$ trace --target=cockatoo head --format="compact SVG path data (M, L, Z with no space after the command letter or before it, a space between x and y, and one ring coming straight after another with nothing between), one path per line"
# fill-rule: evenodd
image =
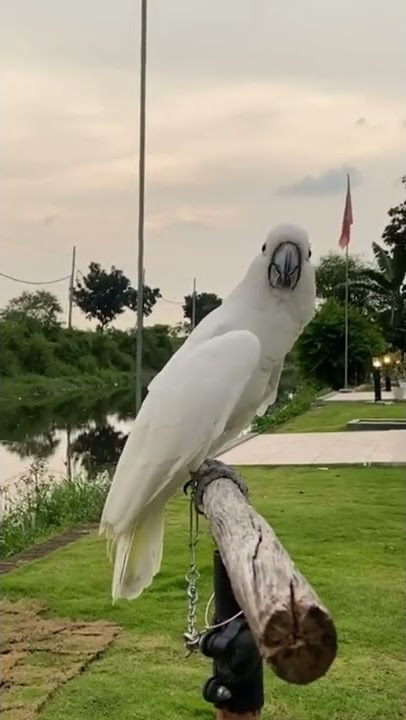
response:
M299 226L284 224L277 226L270 231L261 249L262 263L266 268L267 276L270 289L285 294L294 292L306 285L310 291L314 290L314 270L310 261L311 255L311 249L307 233Z
M250 296L255 305L267 308L273 313L276 307L279 318L283 307L287 310L289 316L294 316L301 327L305 326L314 315L316 295L315 280L315 272L311 262L311 250L307 233L301 228L294 225L284 224L277 226L270 231L258 255L254 258L240 287L246 298Z

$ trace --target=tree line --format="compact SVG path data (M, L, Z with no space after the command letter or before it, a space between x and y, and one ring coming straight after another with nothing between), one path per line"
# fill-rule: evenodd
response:
M10 301L0 314L1 372L7 376L29 373L57 375L72 372L92 372L105 368L116 368L123 371L134 372L135 330L120 331L110 326L126 309L136 313L138 294L122 271L113 266L109 271L92 261L85 275L80 275L73 289L73 301L86 317L97 322L97 332L64 328L61 319L62 308L57 298L48 291L25 292ZM349 288L349 381L355 384L364 381L370 369L372 356L388 350L399 350L404 356L406 349L406 199L388 211L389 221L382 234L382 244L372 243L374 263L366 262L356 255L350 255L348 268ZM344 330L346 262L343 254L331 253L321 258L316 270L318 308L314 318L300 337L292 354L306 378L335 388L342 384L344 372ZM144 329L144 365L154 371L160 370L190 330L193 311L193 299L191 294L185 296L182 306L184 320L176 326L156 325ZM213 292L202 292L195 295L195 324L199 323L210 312L221 304L222 299ZM145 286L143 294L143 316L149 317L161 296L160 288ZM406 189L406 176L401 181Z

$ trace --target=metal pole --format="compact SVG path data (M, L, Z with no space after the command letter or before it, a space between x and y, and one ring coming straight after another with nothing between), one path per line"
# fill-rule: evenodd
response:
M191 331L193 331L196 325L196 278L193 278L192 302L192 306L191 327Z
M73 246L72 255L71 272L69 284L68 315L68 329L71 329L72 325L73 298L74 281L75 275L76 253L76 246Z
M145 195L145 121L146 87L147 31L147 0L141 0L141 39L140 62L140 105L139 128L139 195L138 218L138 273L137 296L137 332L136 337L137 341L136 350L136 415L139 411L142 403L142 368L143 350L142 346L143 332L143 287L144 265L144 217Z
M67 440L66 457L67 477L70 482L72 479L72 463L71 440L71 426L70 422L67 423L66 432Z
M201 641L200 648L201 652L214 660L213 675L204 685L203 696L206 701L214 704L217 709L216 720L252 720L259 717L260 711L264 704L263 669L262 661L251 632L244 617L235 617L239 611L239 607L234 597L228 575L218 550L214 551L215 626L219 623L225 624L208 631Z
M382 400L381 389L381 377L380 368L375 368L373 373L374 379L374 398L375 402L379 402Z
M349 292L349 266L348 243L346 247L345 266L345 335L344 358L344 389L348 389L348 314Z

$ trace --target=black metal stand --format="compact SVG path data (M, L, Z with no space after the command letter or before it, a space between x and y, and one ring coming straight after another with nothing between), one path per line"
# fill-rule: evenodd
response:
M232 714L257 713L264 705L262 660L251 632L243 615L222 626L209 630L201 640L200 650L204 655L213 659L214 674L203 686L203 696L206 701L214 704L216 708L225 709ZM233 594L228 576L217 549L214 554L215 625L225 621L237 614L240 610Z
M375 402L378 402L382 400L381 389L381 374L379 368L375 369L374 369L373 375L374 381L374 388Z

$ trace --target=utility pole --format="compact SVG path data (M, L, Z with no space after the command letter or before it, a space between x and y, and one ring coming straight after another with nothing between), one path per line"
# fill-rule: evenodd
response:
M192 306L191 327L191 331L193 331L196 325L196 278L193 278L192 302Z
M71 272L69 284L68 312L68 329L71 329L72 325L73 296L74 284L75 277L76 255L76 246L73 246L72 255Z
M141 32L140 55L140 104L139 127L139 184L138 231L138 273L137 296L136 371L136 415L139 411L142 403L142 379L143 349L142 345L143 337L143 290L144 268L144 218L145 196L145 123L146 88L147 30L147 0L141 0Z

